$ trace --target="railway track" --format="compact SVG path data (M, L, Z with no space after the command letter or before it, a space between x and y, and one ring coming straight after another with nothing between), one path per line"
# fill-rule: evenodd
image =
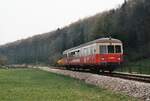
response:
M150 83L150 76L148 75L132 74L126 73L115 72L110 74L108 73L101 74L107 76L108 76L121 78L131 80L137 81L141 82Z
M105 72L98 72L100 73L96 73L97 74L107 76L119 78L130 80L139 81L139 82L150 83L150 75L137 74L133 74L121 72L111 72L113 73ZM92 72L88 69L84 70L74 70L72 71L85 72L89 73L93 73L95 72ZM65 70L63 69L61 67L61 71L62 70ZM60 68L54 68L56 69L60 69Z

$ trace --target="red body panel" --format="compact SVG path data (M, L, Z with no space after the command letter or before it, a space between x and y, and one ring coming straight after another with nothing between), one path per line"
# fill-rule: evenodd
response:
M111 54L96 54L87 56L77 57L71 57L62 59L64 60L64 65L100 65L102 63L118 63L118 64L122 62L123 62L123 54L119 53L115 53Z

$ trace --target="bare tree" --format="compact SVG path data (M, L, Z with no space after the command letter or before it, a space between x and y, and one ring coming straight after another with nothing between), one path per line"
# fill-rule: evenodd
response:
M7 57L3 55L0 55L0 65L6 65L7 63Z

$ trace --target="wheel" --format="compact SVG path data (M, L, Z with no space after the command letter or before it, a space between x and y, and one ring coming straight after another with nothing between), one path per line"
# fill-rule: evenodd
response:
M112 70L109 70L110 75L112 72Z
M97 75L100 71L100 69L98 68L92 68L89 70L93 73L97 73Z
M67 68L65 69L70 70L70 67L68 66L65 67Z

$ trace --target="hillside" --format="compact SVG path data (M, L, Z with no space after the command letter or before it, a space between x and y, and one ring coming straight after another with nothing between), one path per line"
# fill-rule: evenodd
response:
M38 63L55 65L57 60L62 57L62 51L65 51L64 50L80 44L86 42L102 37L112 36L113 38L117 38L123 41L124 44L125 56L126 61L130 60L131 61L135 61L145 59L150 57L150 5L150 1L148 0L128 0L128 1L121 5L119 8L115 9L94 15L94 16L81 20L72 24L61 29L58 28L57 30L39 35L34 36L27 39L20 40L15 42L0 46L0 55L6 56L8 60L8 63L13 64L21 64L25 63L34 64Z

